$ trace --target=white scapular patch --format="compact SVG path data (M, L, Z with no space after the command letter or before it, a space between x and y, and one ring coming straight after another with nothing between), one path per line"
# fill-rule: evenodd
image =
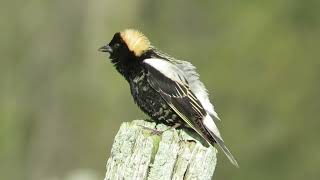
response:
M222 140L221 134L220 133L215 123L211 117L211 116L207 114L203 119L203 123L205 127L215 135Z
M220 120L217 113L215 112L214 107L210 101L209 97L208 96L207 90L204 85L199 79L199 75L196 71L196 69L190 62L179 60L175 60L176 63L179 68L183 71L190 86L191 91L192 91L201 103L204 109L211 115L217 119Z
M151 59L147 59L143 60L144 62L150 65L159 71L167 77L173 80L182 84L185 84L186 82L185 77L182 71L176 66L170 62L166 60L155 58L149 58Z
M127 45L130 51L131 50L136 56L140 56L144 52L150 48L150 42L146 36L144 34L137 30L131 29L126 29L120 33L121 37Z
M210 101L208 95L207 91L204 85L199 79L199 75L195 70L196 68L190 63L186 61L176 60L167 61L167 60L155 58L151 58L149 59L145 59L144 62L152 66L158 70L166 76L171 79L178 82L184 83L187 81L191 90L195 95L200 102L204 109L212 116L216 119L220 120L217 113L215 112L214 107ZM161 55L166 55L164 54L158 54Z

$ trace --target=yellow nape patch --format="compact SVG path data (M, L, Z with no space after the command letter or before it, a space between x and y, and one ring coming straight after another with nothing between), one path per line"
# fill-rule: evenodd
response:
M150 48L150 42L146 36L139 31L137 30L131 29L127 29L123 31L120 34L122 38L127 45L130 51L131 50L137 56L139 56L143 54L143 52L144 52Z

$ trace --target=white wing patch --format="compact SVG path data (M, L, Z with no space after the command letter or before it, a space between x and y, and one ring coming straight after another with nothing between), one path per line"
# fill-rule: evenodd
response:
M189 84L191 90L195 95L201 103L203 107L209 114L213 116L217 119L220 120L217 113L215 112L214 107L210 101L207 91L204 85L199 79L199 74L195 71L196 69L192 64L186 61L176 60L175 62L179 69L181 69L184 73Z
M179 60L175 60L171 62L163 59L155 58L151 58L149 59L145 59L144 62L152 66L169 78L173 80L181 83L184 84L188 83L191 90L195 95L200 102L203 107L208 113L209 114L219 120L220 120L217 113L215 112L214 107L211 103L209 99L207 91L204 85L199 79L199 74L194 70L196 69L191 63L184 61Z
M220 133L216 125L210 115L207 114L203 119L204 120L202 120L205 127L219 138L222 140L222 138Z
M149 59L145 59L144 62L150 65L159 71L167 77L173 80L182 84L186 84L186 80L182 70L181 70L176 66L170 62L166 60L155 58L151 58Z

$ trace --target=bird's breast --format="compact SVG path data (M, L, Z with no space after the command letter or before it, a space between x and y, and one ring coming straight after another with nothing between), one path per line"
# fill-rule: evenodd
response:
M156 90L153 89L149 83L147 77L145 73L142 73L132 79L130 83L131 93L134 99L135 103L139 106L141 110L151 117L154 120L158 123L163 123L169 125L173 125L181 120L178 116L171 108Z

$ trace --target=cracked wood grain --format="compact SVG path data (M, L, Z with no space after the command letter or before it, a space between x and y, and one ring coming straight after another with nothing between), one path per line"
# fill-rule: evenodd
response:
M106 166L107 170L105 180L143 180L172 180L170 179L178 180L182 179L187 180L210 180L213 176L217 160L217 150L211 146L207 147L197 140L199 137L192 133L185 130L180 130L172 129L165 131L160 135L153 135L151 130L146 128L156 129L162 131L170 128L162 124L158 126L154 123L141 120L135 120L131 122L126 122L122 124L115 138L111 153Z

